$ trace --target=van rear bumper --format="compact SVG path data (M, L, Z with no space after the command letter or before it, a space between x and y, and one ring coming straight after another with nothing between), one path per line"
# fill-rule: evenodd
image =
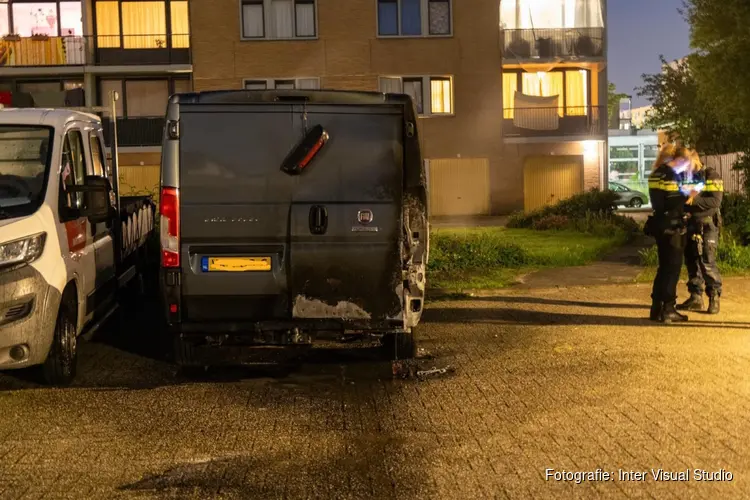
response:
M221 336L231 341L244 344L249 343L287 345L285 344L302 343L293 339L302 337L309 338L311 342L318 338L328 338L349 334L367 334L376 335L404 331L403 321L397 320L382 320L308 319L295 319L293 320L274 320L251 322L184 322L167 326L170 332L183 338L195 340L206 337Z

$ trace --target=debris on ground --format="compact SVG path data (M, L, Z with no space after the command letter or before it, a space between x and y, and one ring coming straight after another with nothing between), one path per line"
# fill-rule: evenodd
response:
M430 377L442 375L456 372L455 368L449 365L441 368L435 367L427 369L420 369L420 367L415 359L408 360L403 360L393 361L392 364L393 376L397 378L407 379L408 378L416 378L420 380L423 380Z
M449 373L454 373L456 369L449 365L442 368L434 368L426 370L416 371L417 378L422 379L426 378L431 376L442 375Z

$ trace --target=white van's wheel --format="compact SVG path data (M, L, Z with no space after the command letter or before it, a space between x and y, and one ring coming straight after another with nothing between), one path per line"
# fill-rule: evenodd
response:
M77 365L77 342L75 318L75 304L63 297L63 301L60 306L52 343L48 356L42 367L43 376L46 383L55 386L68 386L75 377Z

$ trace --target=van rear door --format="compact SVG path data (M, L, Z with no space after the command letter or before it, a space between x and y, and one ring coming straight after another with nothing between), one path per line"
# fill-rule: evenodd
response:
M180 105L180 221L182 270L183 321L261 320L298 318L381 319L401 317L401 261L400 252L403 148L402 144L403 108L397 105L307 105L279 103L217 105L184 103ZM331 137L309 165L297 176L280 170L283 162L309 129L321 124Z
M400 239L402 228L403 151L402 138L403 108L396 106L323 106L309 105L305 107L308 129L320 124L329 135L329 139L309 165L295 179L290 219L291 253L290 287L293 316L297 318L335 318L384 320L388 318L400 318L402 300L400 296L401 270Z

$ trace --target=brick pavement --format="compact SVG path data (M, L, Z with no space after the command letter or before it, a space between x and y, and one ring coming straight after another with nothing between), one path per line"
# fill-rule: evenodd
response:
M0 374L0 499L33 498L379 498L750 498L750 453L745 445L750 432L750 334L750 281L728 279L723 314L718 319L692 314L693 322L684 328L655 326L642 319L647 313L647 285L546 290L521 290L483 299L432 303L425 317L422 346L435 358L421 360L422 366L456 366L456 374L423 381L391 379L389 365L368 348L315 352L307 363L284 376L261 371L222 370L198 382L184 378L154 352L129 352L107 338L82 344L80 375L74 387L58 391L37 386L27 375ZM733 482L622 482L545 482L546 467L569 471L665 469L671 471L699 468L731 471Z

